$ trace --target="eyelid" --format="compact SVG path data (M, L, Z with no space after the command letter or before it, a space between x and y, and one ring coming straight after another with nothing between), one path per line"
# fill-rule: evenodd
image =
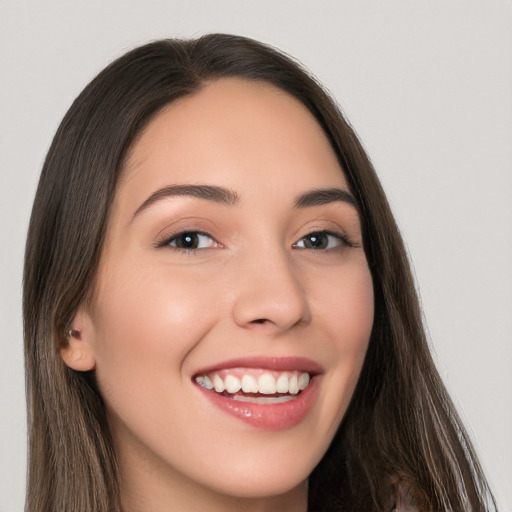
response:
M294 248L308 250L319 250L323 251L334 250L340 248L347 247L351 248L359 246L351 240L345 233L341 231L337 231L326 229L313 229L304 235L296 242L293 245ZM329 236L334 237L339 240L340 244L339 246L332 248L320 249L316 249L298 246L298 243L302 241L308 237L317 234L321 234Z
M176 250L185 252L190 253L207 249L212 247L204 248L196 248L188 249L170 245L172 241L177 239L180 235L193 234L210 238L215 244L213 247L224 247L216 239L214 236L209 233L199 229L189 228L184 229L180 229L176 231L171 233L167 233L163 236L160 237L155 241L154 246L157 248L170 248Z

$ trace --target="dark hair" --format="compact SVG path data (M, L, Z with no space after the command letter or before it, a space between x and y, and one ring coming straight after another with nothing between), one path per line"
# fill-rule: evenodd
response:
M327 453L311 475L309 486L309 509L313 511L391 510L399 487L408 491L420 510L484 511L496 506L465 430L435 368L425 336L419 304L403 243L373 167L353 130L323 88L295 60L264 44L237 36L214 34L191 40L162 40L134 49L105 68L76 99L58 129L43 168L33 208L27 242L24 275L24 317L29 429L29 456L27 508L31 512L110 512L120 510L116 459L104 405L93 374L76 372L65 366L59 354L69 323L93 288L113 198L127 153L145 126L165 106L221 77L236 77L269 83L297 98L313 114L330 141L359 205L363 228L364 247L374 283L375 319L368 352L351 404Z

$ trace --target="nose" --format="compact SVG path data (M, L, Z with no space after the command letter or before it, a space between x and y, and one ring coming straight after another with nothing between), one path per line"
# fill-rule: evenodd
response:
M284 332L301 323L309 323L311 316L307 297L293 264L284 252L278 251L272 251L265 254L254 253L244 258L236 277L236 294L233 309L233 317L236 324L242 327L263 329L269 332L279 333Z

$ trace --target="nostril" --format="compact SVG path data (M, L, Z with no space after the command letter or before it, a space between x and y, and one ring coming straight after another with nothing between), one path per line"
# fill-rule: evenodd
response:
M264 324L267 320L263 318L264 319L257 319L252 322L253 323L260 324Z

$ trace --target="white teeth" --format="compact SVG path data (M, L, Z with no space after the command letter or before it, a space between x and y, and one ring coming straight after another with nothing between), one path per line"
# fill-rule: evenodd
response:
M258 379L258 383L259 393L268 395L276 393L276 381L274 377L268 373L263 373Z
M195 381L201 386L209 390L213 389L218 393L222 393L225 391L230 394L235 395L241 391L247 394L253 394L272 395L277 393L284 394L297 395L301 391L307 388L310 382L310 375L306 372L300 373L296 371L271 372L260 369L244 369L238 368L231 371L213 372L208 375L205 374L195 377Z
M299 390L303 390L308 386L310 381L310 377L308 373L302 373L299 378L298 381Z
M258 393L259 389L257 379L250 375L244 375L241 381L242 389L244 393Z
M210 390L214 387L212 382L210 378L207 376L199 376L194 380L203 387Z
M224 391L225 387L223 379L218 375L216 373L213 378L213 385L216 392L221 393Z
M228 375L224 380L225 388L227 392L232 394L237 392L240 391L241 387L241 380L236 377L232 375Z
M279 393L288 393L289 389L289 380L287 375L285 374L281 374L276 381L276 391Z
M299 390L298 381L298 379L296 375L292 375L289 380L289 388L288 392L291 394L298 394Z

